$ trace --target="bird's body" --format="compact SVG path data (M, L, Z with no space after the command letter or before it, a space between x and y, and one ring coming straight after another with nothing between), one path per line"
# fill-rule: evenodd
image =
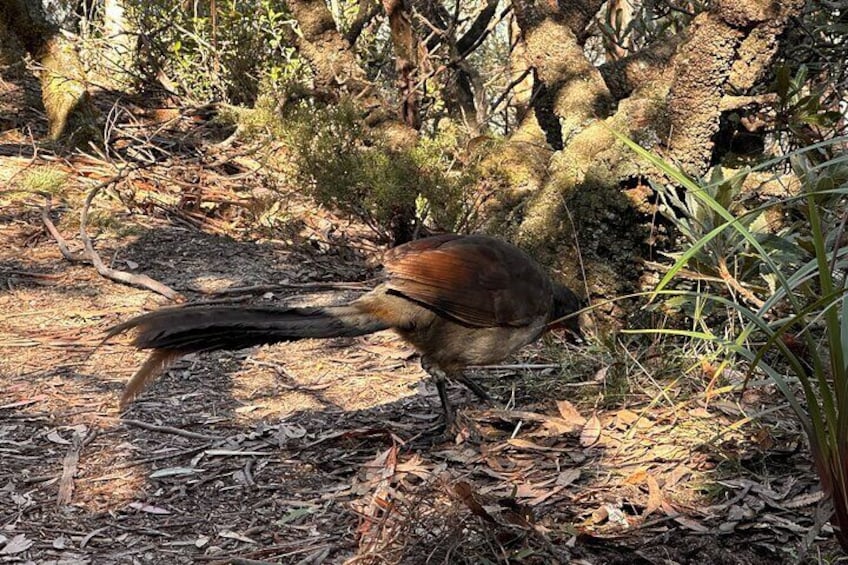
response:
M579 309L578 299L566 287L553 283L543 269L523 251L505 242L486 236L441 235L415 241L389 250L384 258L385 282L347 305L318 308L273 308L226 305L191 305L165 309L134 318L109 330L109 336L134 328L138 330L133 344L140 349L153 349L154 353L130 381L120 403L125 407L172 359L191 352L241 348L263 344L301 339L357 336L391 328L422 353L422 365L435 379L449 424L454 418L445 390L445 379L457 379L482 397L486 392L461 373L466 366L497 363L540 336L553 322ZM562 324L577 333L577 323L572 318Z

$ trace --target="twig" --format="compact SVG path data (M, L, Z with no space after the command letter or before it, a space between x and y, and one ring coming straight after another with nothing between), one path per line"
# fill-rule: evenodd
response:
M26 271L16 270L2 271L3 275L4 274L28 277L32 278L41 279L45 279L49 280L58 279L62 278L63 275L59 274L49 273L43 273ZM30 315L27 311L27 313L23 315Z
M147 430L171 434L193 439L198 439L212 441L223 439L222 437L183 430L179 428L168 426L161 426L137 420L129 419L122 419L121 421L125 424L141 428Z
M288 283L266 284L251 285L239 287L233 287L217 290L209 290L199 287L190 285L185 287L186 290L212 296L223 296L239 294L253 294L271 292L279 290L288 290L292 289L303 290L343 290L366 291L373 287L364 283L316 283Z
M488 370L531 370L552 369L561 368L562 364L536 363L518 363L514 364L479 365L471 366L475 369Z
M100 275L112 280L142 287L157 293L169 299L173 300L180 297L179 293L167 286L143 274L134 274L108 267L103 262L95 250L86 230L89 210L93 200L99 191L117 181L126 174L127 169L122 169L118 174L94 187L87 196L81 213L80 224L80 235L85 248L86 257L96 269Z
M69 504L71 500L74 487L74 476L76 476L81 446L81 437L76 431L72 438L70 447L63 460L63 470L61 478L57 500L57 505L62 506Z
M62 506L70 504L74 488L74 478L78 470L78 466L80 455L82 448L90 442L96 434L96 430L92 430L87 436L75 431L71 439L71 443L67 452L63 460L63 469L60 481L57 499L57 505Z
M749 290L744 287L730 272L724 258L721 258L718 262L718 270L721 277L732 289L737 291L745 299L759 309L766 303L760 299Z
M201 452L209 448L212 444L208 443L202 445L183 450L176 451L127 462L119 464L113 467L113 470L119 470L126 469L142 465L148 465L152 463L164 460L191 455Z
M47 230L56 242L63 257L67 260L73 262L86 262L86 257L82 254L75 254L71 252L67 245L66 241L61 235L50 218L50 214L52 206L52 195L46 192L38 191L37 193L45 198L45 204L41 213L42 220Z

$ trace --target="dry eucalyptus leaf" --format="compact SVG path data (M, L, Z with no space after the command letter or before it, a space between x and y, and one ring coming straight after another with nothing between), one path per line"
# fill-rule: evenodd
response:
M33 545L33 541L26 538L24 534L18 534L12 538L8 542L0 551L0 555L12 555L24 552Z
M172 513L166 509L143 503L139 502L134 502L129 504L129 507L147 513L157 515L165 515Z
M248 537L233 531L226 530L219 532L218 536L229 539L233 539L247 543L256 544L257 542Z
M581 432L579 442L582 447L588 447L595 444L599 440L601 432L601 425L600 421L596 415L593 415L585 424Z
M577 426L583 426L586 422L586 418L579 413L579 412L570 401L564 400L556 402L561 418L570 423Z

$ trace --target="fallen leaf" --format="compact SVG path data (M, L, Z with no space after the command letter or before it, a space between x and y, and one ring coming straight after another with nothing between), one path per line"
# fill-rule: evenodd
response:
M526 501L527 506L534 506L538 505L542 503L552 496L562 491L566 487L562 486L556 486L550 490L542 493L530 500Z
M706 533L710 532L710 529L706 527L692 519L681 515L677 515L679 516L674 517L674 520L681 525L695 532L702 533Z
M146 513L158 515L165 515L172 513L166 509L143 503L139 502L133 502L128 505L132 508Z
M247 451L220 449L211 449L204 451L206 456L220 456L224 457L228 456L232 456L236 457L241 456L259 456L272 455L272 452L262 451Z
M708 419L713 418L715 414L713 414L703 407L697 407L689 410L688 413L692 418Z
M586 422L586 418L579 413L579 412L570 401L564 400L556 402L561 418L566 421L576 426L583 426Z
M665 482L666 489L669 489L674 486L678 483L684 478L692 473L692 470L688 467L684 465L677 465L669 474Z
M293 509L274 523L280 525L289 523L294 521L302 517L307 516L313 513L317 510L317 507L302 507Z
M18 534L9 540L7 544L0 550L0 555L14 555L25 551L33 545L33 541L26 538L24 534Z
M609 370L609 366L604 366L597 371L593 377L593 381L597 383L602 383L606 381L606 377Z
M625 409L622 409L616 412L615 421L615 426L618 428L626 428L635 423L639 419L639 415L629 410Z
M62 437L57 430L54 429L46 435L46 439L54 443L61 445L70 445L72 442Z
M453 488L454 492L459 498L469 509L472 513L490 523L496 523L496 521L475 498L473 490L470 484L464 481L460 481L455 484Z
M257 542L248 537L233 531L227 530L222 531L217 534L222 538L233 539L247 543L256 544Z
M784 502L782 505L785 508L792 509L810 505L817 503L825 497L825 492L820 490L815 492L800 495Z
M201 535L196 539L194 543L195 547L199 548L203 548L210 541L210 537L205 535Z
M663 499L661 490L655 477L649 473L646 476L646 481L648 488L648 500L643 514L643 518L647 517L652 513L661 508Z
M507 442L509 445L523 449L526 449L540 451L563 451L563 448L549 447L538 444L531 441L517 438L507 440Z
M575 482L580 477L581 473L579 468L572 468L561 472L558 476L556 480L555 484L559 486L567 486Z
M609 516L609 513L606 505L605 505L598 508L591 513L590 519L590 523L595 525L600 524L606 521Z
M644 482L648 475L646 470L642 468L639 468L624 479L624 483L631 485L638 485Z
M599 440L601 432L601 425L597 415L593 415L586 423L581 431L579 443L583 447L588 447L594 444Z
M186 475L199 473L204 471L204 469L195 467L173 467L169 468L164 468L155 471L148 476L151 478L159 478L173 476Z

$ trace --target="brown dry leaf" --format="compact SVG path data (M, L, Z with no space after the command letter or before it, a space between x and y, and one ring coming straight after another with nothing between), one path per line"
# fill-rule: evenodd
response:
M639 420L639 415L627 409L622 409L617 411L614 420L615 427L619 429L625 429L632 425Z
M252 544L256 544L256 541L248 537L233 531L225 530L218 533L220 537L228 539L232 539Z
M632 474L625 478L624 483L632 485L637 485L641 484L646 481L648 474L646 470L641 468L633 472Z
M586 418L579 413L579 412L570 401L564 400L556 402L558 410L562 419L571 424L577 427L584 426L586 422Z
M596 414L593 414L583 427L580 436L579 444L583 447L588 447L594 444L599 440L601 433L601 424Z
M597 383L601 383L605 382L607 374L609 370L609 366L604 366L597 371L593 377L593 381Z
M534 498L525 502L529 506L536 506L542 503L565 488L564 486L556 486L548 491L543 492Z
M647 518L652 513L661 508L663 500L662 492L656 479L652 474L648 473L646 475L646 481L648 488L648 500L643 514L643 518Z
M692 519L681 515L679 515L673 518L676 522L688 529L698 533L707 533L711 531L710 529L704 526L700 523Z
M545 437L556 436L573 433L581 429L581 425L576 425L573 423L557 417L549 417L544 419L540 428L532 434Z
M782 506L789 509L798 508L811 505L817 503L825 497L824 491L818 491L810 493L802 494L784 502Z
M682 515L670 504L664 501L660 504L662 509L665 514L673 519L679 524L690 530L700 533L707 533L711 530L698 522L688 517Z
M434 473L432 467L425 465L423 460L417 453L407 461L396 464L396 472L399 474L411 474L423 480L429 479Z
M558 476L556 480L556 485L565 487L573 483L580 478L581 472L579 468L573 468L562 471Z
M590 520L590 524L600 524L607 520L609 513L606 505L601 506L591 513Z
M689 415L694 418L707 419L715 417L710 411L703 407L697 407L688 411Z
M473 490L470 484L464 481L460 481L453 486L453 490L458 497L469 509L472 513L490 523L496 523L496 521L475 498Z
M774 448L775 444L775 441L768 428L764 426L758 429L755 435L754 440L757 444L760 449L764 451L768 451Z
M686 466L681 464L676 466L668 475L666 479L665 484L666 488L671 488L680 482L684 478L692 473L692 469Z

